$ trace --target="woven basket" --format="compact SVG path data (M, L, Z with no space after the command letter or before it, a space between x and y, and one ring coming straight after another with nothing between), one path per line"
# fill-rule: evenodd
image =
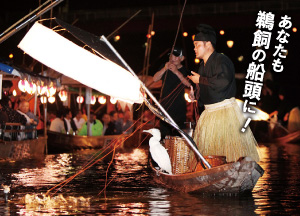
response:
M193 172L192 171L189 165L190 153L192 151L186 142L186 140L180 137L166 136L164 145L168 152L171 160L172 169L172 173L175 174L180 174L184 173Z

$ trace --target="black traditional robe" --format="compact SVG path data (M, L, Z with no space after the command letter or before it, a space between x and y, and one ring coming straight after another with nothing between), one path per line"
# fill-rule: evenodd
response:
M208 59L205 66L203 60L200 64L198 72L200 75L199 84L200 90L200 94L198 100L200 105L211 104L217 103L235 96L236 92L235 71L234 66L232 62L228 57L223 54L217 53L215 50Z

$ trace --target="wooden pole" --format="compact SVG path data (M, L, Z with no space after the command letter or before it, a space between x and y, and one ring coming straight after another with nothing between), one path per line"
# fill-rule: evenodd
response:
M37 115L37 91L35 91L34 100L34 115Z
M91 99L92 89L88 87L86 89L86 98L85 102L86 100L87 114L87 136L92 136L92 134L90 134L90 130L91 126L90 121L90 109Z
M43 104L44 112L44 138L47 139L47 102ZM45 153L48 154L48 150L47 143L46 141Z
M82 90L80 86L79 91L79 96L83 95L82 94L82 91L80 90ZM81 110L81 103L78 104L79 110Z
M150 58L150 54L152 43L152 39L151 32L153 31L154 19L154 13L152 13L151 25L150 23L148 30L148 34L151 37L147 38L147 45L145 53L144 67L142 75L142 77L146 77L148 76L149 66ZM144 113L144 105L142 105L141 110L141 115L145 114ZM139 133L138 143L142 142L141 141L141 133ZM144 123L143 122L143 116L140 120L140 124Z

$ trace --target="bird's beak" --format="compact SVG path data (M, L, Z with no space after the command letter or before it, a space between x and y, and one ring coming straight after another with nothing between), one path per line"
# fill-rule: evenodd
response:
M151 133L150 130L143 130L143 132Z

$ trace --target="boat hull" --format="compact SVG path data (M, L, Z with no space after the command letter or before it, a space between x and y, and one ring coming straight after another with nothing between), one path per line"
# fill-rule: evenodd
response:
M151 165L153 171L153 175L155 182L164 186L171 189L178 191L187 193L208 194L240 194L250 192L252 191L259 178L263 175L264 171L258 164L249 157L246 157L240 161L233 163L226 164L201 171L194 172L182 174L172 175L167 174L161 172L157 170Z
M44 156L47 143L47 137L40 137L37 139L33 139L17 141L0 141L0 157L1 159L5 159L18 160L26 158L39 158Z
M275 142L282 143L300 143L300 131L295 131L297 132L293 132L281 137L274 139Z
M120 146L123 144L127 136L125 135L119 135L97 136L85 136L71 135L59 133L51 131L48 131L48 152L51 153L71 152L73 151L87 149L100 149L111 144L116 144Z

